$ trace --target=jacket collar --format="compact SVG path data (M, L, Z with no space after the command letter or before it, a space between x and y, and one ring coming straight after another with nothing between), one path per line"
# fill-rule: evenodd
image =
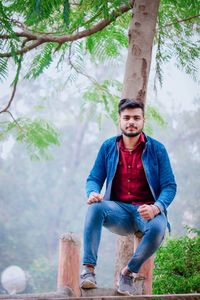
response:
M144 135L146 143L150 142L149 141L149 139L147 135L142 131ZM116 137L116 142L120 142L118 141L122 138L122 134L118 135Z

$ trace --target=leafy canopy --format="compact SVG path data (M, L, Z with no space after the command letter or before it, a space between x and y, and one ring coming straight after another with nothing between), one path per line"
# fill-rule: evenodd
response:
M50 65L54 58L62 58L63 53L69 55L70 45L74 40L80 40L79 47L81 52L88 54L97 62L120 56L120 48L128 46L127 33L128 25L131 18L131 11L134 1L121 1L117 0L111 1L71 0L73 1L59 0L48 1L40 0L35 0L29 1L19 0L7 1L5 0L0 2L1 28L0 32L1 38L1 76L6 77L6 65L7 59L11 57L17 62L17 54L22 49L29 51L29 47L38 48L38 53L34 53L32 65L30 69L33 77L37 77ZM160 5L155 42L158 48L157 55L157 59L160 64L173 58L175 58L177 65L182 68L187 72L195 76L197 69L195 62L199 54L199 48L196 42L198 30L199 10L198 2L194 0L178 0L174 1L170 0L163 0ZM91 31L104 21L107 26L98 28L92 35ZM86 30L85 39L77 34L82 32ZM26 46L22 46L23 42L26 42ZM41 43L37 44L41 38ZM40 55L42 59L38 59Z
M91 91L85 91L84 98L90 101L95 92L100 91L99 99L101 99L105 109L115 122L114 110L117 102L115 95L119 93L119 84L115 79L101 83L96 80L86 71L85 62L86 57L96 64L107 63L119 60L122 48L128 48L128 28L132 15L132 9L134 1L122 0L104 1L80 0L54 0L50 1L40 0L0 0L0 81L4 80L9 76L8 68L10 59L16 64L16 75L13 82L13 91L7 106L0 110L0 114L8 111L13 101L21 69L26 73L24 77L28 80L38 78L54 61L58 69L65 66L67 62L71 69L70 74L66 75L67 84L75 81L78 75L85 75L92 83ZM161 0L157 21L157 28L154 41L156 49L156 74L161 84L163 80L162 64L173 59L178 67L190 74L197 80L198 59L200 50L197 42L199 19L199 6L196 0ZM117 92L113 92L113 81ZM109 93L109 99L105 98ZM30 66L27 70L26 65ZM111 95L110 88L113 94Z

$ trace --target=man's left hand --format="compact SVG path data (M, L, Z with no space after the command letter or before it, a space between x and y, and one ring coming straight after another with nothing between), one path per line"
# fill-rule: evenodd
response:
M138 211L143 219L147 220L151 220L153 218L158 214L159 214L160 210L157 206L153 205L149 205L143 204L145 205L141 205L138 209Z

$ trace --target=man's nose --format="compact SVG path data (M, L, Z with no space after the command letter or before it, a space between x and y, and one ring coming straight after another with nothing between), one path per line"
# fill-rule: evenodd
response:
M129 124L134 124L134 119L129 119Z

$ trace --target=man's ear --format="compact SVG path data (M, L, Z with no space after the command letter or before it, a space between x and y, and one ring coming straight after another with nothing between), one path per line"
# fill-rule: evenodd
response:
M121 131L120 126L120 114L118 114L118 120L117 125L118 133L119 135Z

